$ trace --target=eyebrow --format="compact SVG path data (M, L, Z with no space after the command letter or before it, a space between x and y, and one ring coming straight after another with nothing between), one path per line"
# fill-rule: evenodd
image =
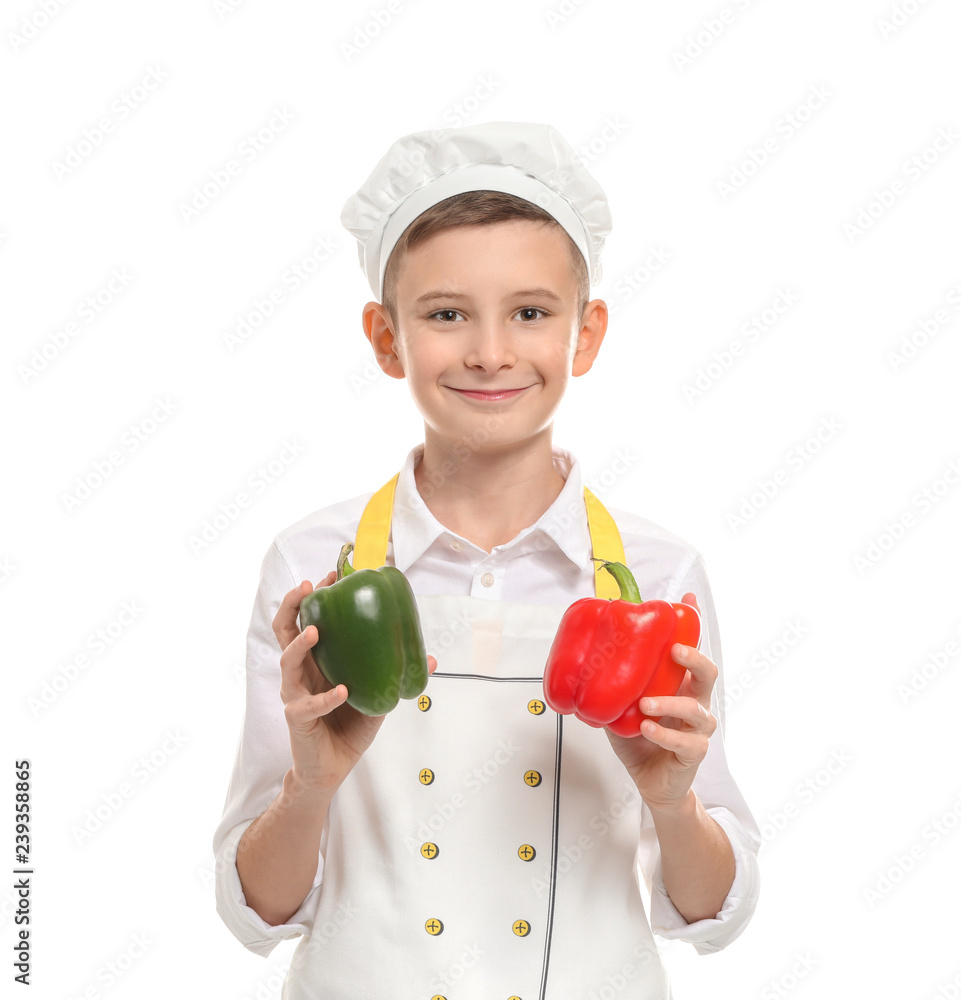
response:
M470 297L464 293L440 290L432 290L422 295L415 300L415 304L423 304L439 300L465 299ZM541 297L559 303L563 300L549 288L539 287L515 291L511 294L510 298L530 298Z

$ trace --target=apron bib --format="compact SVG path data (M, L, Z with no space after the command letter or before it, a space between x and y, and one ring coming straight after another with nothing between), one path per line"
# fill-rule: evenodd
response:
M642 800L603 731L554 713L543 701L543 667L566 606L506 603L467 596L416 596L426 647L438 664L420 698L402 702L385 719L372 745L336 793L330 809L320 901L312 931L296 948L282 996L287 1000L573 1000L617 996L619 1000L669 1000L671 993L634 876ZM359 522L353 561L354 569L385 566L396 476L372 496ZM598 499L584 487L593 556L625 562L618 527ZM614 578L595 563L596 596L615 599L620 593Z

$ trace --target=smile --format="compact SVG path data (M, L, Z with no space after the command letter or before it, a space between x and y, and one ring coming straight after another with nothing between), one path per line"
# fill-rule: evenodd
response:
M449 387L460 394L472 398L490 401L506 399L511 398L523 392L528 386L515 389L511 389L492 391L485 391L458 389L454 387Z

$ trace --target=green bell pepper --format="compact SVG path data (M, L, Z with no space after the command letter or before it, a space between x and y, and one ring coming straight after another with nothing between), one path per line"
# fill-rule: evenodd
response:
M385 715L396 707L400 698L411 699L421 694L427 685L429 670L419 614L412 588L402 571L392 566L354 570L347 561L354 544L343 544L337 563L337 579L331 585L317 589L302 599L299 614L301 631L313 623L317 628L319 637L311 650L314 661L331 685L345 684L348 691L347 705L368 716Z

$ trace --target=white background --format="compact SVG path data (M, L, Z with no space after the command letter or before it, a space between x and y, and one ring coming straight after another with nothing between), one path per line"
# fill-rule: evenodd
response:
M17 2L3 8L0 239L3 465L0 590L4 648L2 868L12 871L13 760L33 761L33 979L40 997L276 997L293 940L262 960L235 942L214 911L211 849L243 716L243 646L262 557L275 533L312 510L376 488L396 471L423 428L404 384L377 371L359 319L370 292L339 212L394 139L411 131L505 119L555 124L608 192L614 221L595 294L611 304L611 325L594 369L571 385L553 439L578 455L605 504L639 512L689 540L706 556L720 621L729 704L724 728L731 767L765 834L762 895L751 927L723 953L699 958L687 944L665 949L677 997L956 996L961 793L956 734L959 654L959 349L961 164L960 8L946 0L732 3L668 4L402 1L386 26L364 36L367 15L387 2L166 2ZM287 299L232 352L223 337L278 287ZM336 249L295 292L282 277L322 240ZM0 889L4 979L12 977L12 874ZM183 209L231 158L243 168L187 220ZM751 343L741 329L784 292L795 301ZM273 120L272 140L251 160L240 150ZM636 457L625 475L604 478L620 449ZM222 527L200 551L189 542L220 514ZM110 119L96 146L84 136ZM252 502L224 516L243 491ZM705 391L688 398L700 370Z

